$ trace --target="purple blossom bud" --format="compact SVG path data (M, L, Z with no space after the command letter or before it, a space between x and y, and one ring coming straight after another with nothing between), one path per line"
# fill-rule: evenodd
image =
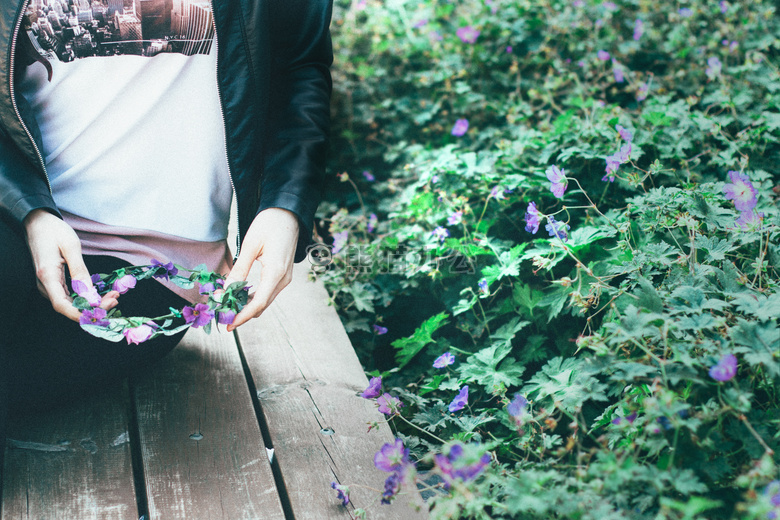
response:
M711 367L709 371L709 376L717 381L722 382L729 381L736 375L738 366L738 360L734 354L729 353L722 357L717 364Z
M476 478L490 462L491 458L490 454L484 453L476 459L475 448L468 450L472 453L467 454L462 444L458 443L450 447L448 455L436 454L434 458L435 463L440 472L445 483L445 488L449 489L456 480L467 482Z
M687 18L693 15L693 11L689 8L685 7L686 8L681 8L678 10L678 14L684 18Z
M629 143L631 143L633 138L633 134L629 130L618 124L615 127L618 132L621 138L625 141Z
M733 200L736 209L742 212L751 211L757 206L757 191L750 181L748 175L735 171L729 171L728 174L731 183L724 185L723 190L724 195L727 200Z
M336 254L341 251L346 244L348 240L349 234L349 230L344 230L333 234L333 241L332 254Z
M467 132L469 127L469 123L467 119L461 118L462 119L457 119L451 131L451 135L458 137L463 136Z
M617 6L614 2L610 1L603 1L601 5L605 10L610 11L615 11L617 10Z
M462 410L468 403L468 395L469 389L468 385L464 385L456 396L449 405L448 409L451 413Z
M448 217L448 225L453 226L451 225L456 225L460 224L462 220L463 212L461 211L457 211L453 213Z
M415 28L421 28L425 26L429 23L429 20L427 19L421 19L414 23L413 26Z
M216 288L215 284L211 282L208 282L203 284L198 284L200 285L199 294L208 294L214 292Z
M389 416L392 416L398 414L400 409L403 405L399 399L393 396L388 393L384 393L384 394L377 398L378 410L379 412Z
M610 53L604 50L599 50L597 54L598 59L602 61L608 61L610 58Z
M113 286L113 290L117 291L121 294L124 294L136 286L137 281L135 277L131 274L127 274L114 281Z
M439 226L432 231L432 235L437 238L440 242L444 242L445 239L450 236L449 231L445 228L441 226Z
M644 32L644 22L640 19L636 19L634 26L633 39L638 42L641 38Z
M497 200L502 200L505 198L504 193L501 189L499 185L497 185L492 188L488 198L494 198Z
M375 179L374 175L367 170L366 170L362 172L362 174L367 181L369 182L373 182L376 180Z
M566 223L557 221L553 216L547 216L548 222L545 227L550 237L556 237L556 236L564 242L568 240L568 235L567 231L571 228Z
M455 359L454 355L449 352L445 352L445 353L436 358L436 359L433 363L433 368L444 368L454 363Z
M102 279L101 275L96 273L96 274L91 275L91 280L93 285L98 291L102 291L106 288L106 284Z
M368 387L361 393L361 397L368 399L376 398L382 395L381 389L382 383L382 377L372 377L369 382Z
M525 214L526 225L525 230L534 234L538 232L540 224L541 213L537 209L535 202L530 202L528 205L526 215Z
M79 322L82 325L91 325L101 327L110 327L110 322L106 319L107 311L98 307L96 307L91 309L83 310L80 317Z
M373 324L373 329L377 335L382 335L387 333L388 329L377 324Z
M370 233L374 232L376 228L378 221L377 215L375 213L371 213L368 220L367 225L367 231Z
M151 259L151 268L156 271L153 275L154 278L168 280L170 276L174 276L178 273L178 269L174 266L173 262L169 262L165 264L156 259Z
M633 412L633 413L627 416L621 417L617 417L612 420L611 423L615 425L619 425L624 423L633 424L633 423L637 417L637 412Z
M480 34L480 31L471 26L464 26L457 29L456 34L461 40L464 43L472 44L475 43Z
M519 420L526 412L527 407L528 403L527 399L523 396L521 394L517 393L507 406L507 411L510 416L516 420Z
M721 0L719 4L720 10L722 14L726 14L728 10L729 6L729 5L725 0Z
M649 89L649 85L647 83L643 82L641 82L638 88L636 97L637 101L641 101L645 100L648 96Z
M613 71L613 75L616 82L620 83L624 82L624 75L623 66L616 60L612 58Z
M154 329L148 324L144 324L137 327L126 329L123 332L128 344L140 344L150 339L154 333Z
M511 46L507 46L505 50L506 50L506 53L511 54L513 51L513 47Z
M565 170L559 168L555 165L551 165L545 172L548 180L552 183L550 189L554 196L560 199L562 199L567 186Z
M94 286L88 287L86 283L74 278L71 282L72 290L79 296L85 298L91 307L98 307L101 303L102 299Z
M228 309L218 312L217 319L218 323L221 324L228 325L233 323L237 314L233 311Z
M483 277L478 283L478 287L481 294L485 295L489 294L489 286L487 280Z
M343 506L347 506L350 500L349 497L349 487L340 485L335 482L331 482L331 487L337 491L337 499L341 500Z
M410 464L409 455L409 450L404 445L402 439L395 439L394 443L385 443L375 455L374 460L375 467L380 470L386 472L396 472L403 469L406 466Z
M213 319L215 315L208 305L203 303L198 303L193 307L189 306L185 306L182 311L182 314L187 324L191 324L192 328L198 328L206 325Z

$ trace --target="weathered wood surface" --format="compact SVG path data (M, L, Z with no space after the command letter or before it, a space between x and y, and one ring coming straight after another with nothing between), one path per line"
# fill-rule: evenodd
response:
M284 520L284 515L236 346L233 335L215 330L208 336L202 330L190 329L182 343L168 356L132 385L137 412L150 519L155 520L245 519Z
M308 281L308 264L296 265L293 281L259 318L237 329L239 344L252 375L295 520L347 519L350 513L335 499L335 491L329 486L332 481L351 486L351 508L367 508L372 519L410 520L427 517L424 513L418 513L408 504L423 505L417 494L402 496L392 505L380 505L378 499L387 475L373 466L373 456L385 442L392 442L393 436L373 402L360 397L368 382L347 335L333 307L327 305L328 296L322 284ZM380 426L367 434L368 422L378 421Z
M138 520L138 515L132 470L126 407L126 385L115 385L104 393L80 400L47 412L41 412L16 420L9 428L5 457L2 520L42 519L117 520Z

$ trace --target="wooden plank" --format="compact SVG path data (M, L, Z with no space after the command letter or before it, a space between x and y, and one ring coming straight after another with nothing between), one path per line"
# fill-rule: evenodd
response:
M351 486L351 508L369 508L369 518L408 520L428 517L409 505L422 506L422 501L416 491L402 496L392 505L380 505L378 499L387 475L373 467L373 457L383 444L393 440L393 435L372 402L359 396L369 383L335 310L327 302L327 294L321 283L308 282L308 266L305 262L296 266L293 281L261 316L236 330L239 342L251 372L292 509L296 520L346 519L352 516L336 499L336 492L329 486L332 481ZM367 434L368 422L379 421L381 427ZM258 279L254 271L249 278Z
M224 519L229 520L252 519L282 520L284 516L233 335L215 330L208 336L200 329L190 329L182 342L172 353L133 383L138 419L150 520Z
M85 520L138 520L129 441L126 386L117 384L102 394L90 396L46 412L31 414L27 417L15 418L9 428L5 456L2 519L6 520L63 518Z

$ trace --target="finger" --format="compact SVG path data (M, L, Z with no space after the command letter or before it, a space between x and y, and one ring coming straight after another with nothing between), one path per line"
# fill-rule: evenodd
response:
M121 294L117 291L111 291L102 297L101 303L99 307L107 311L112 309L118 305L118 299Z
M239 281L245 281L248 276L255 259L260 255L258 254L250 254L245 248L239 255L224 283L224 287L228 287L232 283Z
M235 318L233 323L229 325L227 329L229 332L253 318L258 317L273 301L279 293L283 289L290 283L291 278L289 270L279 269L273 270L268 267L264 267L261 271L261 277L256 290L254 297Z
M91 276L85 264L81 251L80 243L77 241L74 243L70 243L60 248L61 255L67 266L71 279L77 279L83 281L90 289L92 286Z

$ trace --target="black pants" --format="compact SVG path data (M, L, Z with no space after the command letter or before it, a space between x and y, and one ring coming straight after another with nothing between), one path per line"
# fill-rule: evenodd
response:
M38 291L31 257L21 227L0 212L0 311L3 316L0 327L0 439L4 438L5 428L15 415L55 404L65 399L72 399L85 392L100 391L101 386L143 369L169 352L181 339L183 333L173 336L162 336L138 345L128 345L125 341L115 343L97 338L83 331L78 324L55 312L48 301ZM137 287L119 297L119 308L124 316L144 316L153 317L167 314L169 307L182 308L186 301L153 279L138 282ZM84 256L89 273L107 273L129 264L121 260L106 256Z

